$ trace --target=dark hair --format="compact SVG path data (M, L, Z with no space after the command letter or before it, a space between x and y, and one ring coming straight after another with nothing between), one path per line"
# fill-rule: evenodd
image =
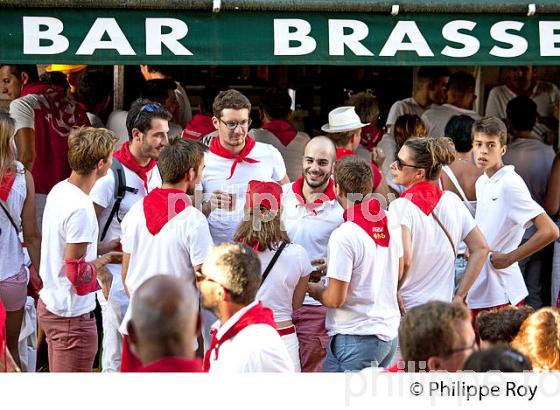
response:
M237 90L231 89L230 90L222 91L218 94L214 100L212 108L214 117L220 118L222 114L223 109L233 109L235 110L248 109L250 114L251 108L251 104L248 98Z
M291 98L286 88L271 88L266 90L261 99L261 106L263 111L272 119L283 119L287 118L291 110Z
M112 76L107 72L103 70L88 70L80 76L76 89L75 98L82 103L87 107L88 111L92 111L97 104L106 101L107 97L111 96L113 88Z
M166 77L174 77L175 71L176 71L175 66L171 65L146 65L148 71L151 72L156 72L160 73Z
M39 78L40 81L46 83L55 85L63 88L65 92L69 87L69 83L68 83L66 74L56 71L52 71L50 72L46 72L42 74Z
M501 346L496 346L485 350L473 352L465 362L462 370L466 371L485 372L493 371L506 372L515 372L532 371L532 365L530 359L517 350L505 345Z
M204 115L212 116L212 106L215 99L220 90L217 86L213 85L207 85L204 89L201 95L201 99L199 105L200 113Z
M154 79L152 80L148 80L142 83L140 93L141 97L154 101L158 102L162 104L169 96L169 91L173 91L178 87L174 80L170 79Z
M132 140L132 130L136 127L140 132L145 133L151 128L151 123L152 119L157 118L163 119L169 121L171 120L172 116L164 107L147 99L138 99L133 102L126 119L126 125L129 136L129 140ZM146 108L150 106L150 111Z
M448 89L456 92L457 94L464 95L470 92L474 92L475 87L476 83L474 76L464 71L457 71L450 75L450 79Z
M26 73L29 78L29 83L39 81L39 76L38 71L36 65L18 65L4 64L0 64L0 68L4 66L10 67L10 71L14 76L20 77L22 73Z
M398 117L395 122L393 126L393 132L398 152L406 140L412 137L427 137L427 131L426 127L424 123L419 116L412 114L405 114Z
M335 163L334 174L335 183L347 194L361 194L365 196L371 193L373 189L373 176L371 167L369 163L363 159L355 155L351 155L342 158Z
M462 153L469 152L472 148L472 140L471 135L472 127L475 121L474 119L466 115L455 115L450 119L446 125L444 133L445 137L449 138L453 141L456 151Z
M196 173L204 156L205 146L197 141L178 137L170 140L168 145L163 147L158 159L158 165L163 183L176 183L183 179L186 172L192 168Z
M507 130L506 126L503 121L496 117L491 116L487 116L479 119L474 122L471 137L473 140L476 133L481 133L485 134L489 136L498 137L501 145L503 146L507 145Z
M515 337L519 331L522 323L528 316L534 312L533 308L529 306L525 306L518 308L514 306L495 311L486 311L479 314L476 319L476 328L481 340L493 343L510 343Z
M506 113L508 121L512 129L516 131L531 131L536 123L538 114L537 111L537 104L530 98L526 96L517 96L508 102L506 109Z
M422 81L434 81L442 77L449 77L451 74L450 70L446 67L442 66L425 66L419 68L417 75L418 79Z
M437 138L428 137L424 138L411 138L404 142L404 146L410 149L415 165L425 170L425 176L426 180L434 181L438 179L442 166L451 164L455 159L455 149L452 142L449 138Z

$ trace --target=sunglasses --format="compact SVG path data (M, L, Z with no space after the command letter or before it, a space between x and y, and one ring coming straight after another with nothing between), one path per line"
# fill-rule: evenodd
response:
M400 171L402 171L404 167L409 167L418 169L422 169L423 167L415 165L409 164L404 163L401 159L397 156L395 160L396 168Z
M136 115L133 122L132 122L134 125L137 125L139 119L142 112L145 111L149 113L160 112L164 112L165 108L159 104L157 103L148 103L150 104L145 104L139 111ZM137 128L138 127L134 126L133 128Z
M233 121L224 121L220 118L219 117L219 121L223 123L228 129L233 131L234 130L239 126L243 129L248 129L253 121L250 119L241 122Z

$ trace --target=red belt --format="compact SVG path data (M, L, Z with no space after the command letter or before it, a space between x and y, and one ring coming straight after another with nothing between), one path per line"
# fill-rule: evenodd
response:
M296 333L296 329L294 325L292 325L290 326L285 328L279 329L277 329L278 332L281 337Z

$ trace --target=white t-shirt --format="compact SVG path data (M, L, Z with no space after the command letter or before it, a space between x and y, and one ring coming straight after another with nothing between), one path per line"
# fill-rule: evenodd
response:
M203 200L208 201L214 191L221 190L234 195L234 210L214 209L208 217L208 221L213 240L216 244L231 241L239 224L243 220L244 214L245 197L247 189L247 185L250 180L269 181L279 181L286 176L286 169L281 155L277 149L270 145L257 142L248 157L260 161L256 163L241 162L237 164L235 171L231 179L227 180L231 172L231 166L235 160L224 158L210 152L205 153L205 168L202 178Z
M406 226L411 231L412 247L412 264L400 291L406 310L433 300L448 302L453 300L454 285L455 257L450 242L441 227L436 221L432 215L428 216L414 204L406 198L398 198L389 205L389 213L394 219L395 223ZM456 250L459 243L463 241L476 225L475 221L461 199L454 193L445 190L435 209L435 213L450 235Z
M19 236L15 229L3 210L0 210L0 255L3 255L0 259L0 281L5 280L19 273L21 268L24 263L24 255L23 250ZM17 172L16 177L6 202L9 213L18 228L21 226L21 215L26 197L26 190L25 171L23 166L20 162L16 162L16 168Z
M386 126L388 127L395 124L396 120L401 116L405 114L414 115L421 117L425 110L425 109L420 106L413 97L410 97L405 99L397 101L391 106L389 113L387 117Z
M205 217L199 210L192 206L187 207L168 222L162 228L156 235L152 235L147 229L142 199L134 204L121 223L122 235L121 239L123 252L130 254L130 259L125 284L131 296L131 301L120 329L121 333L127 334L126 325L130 319L131 307L134 302L134 293L147 279L160 274L178 277L194 284L194 267L203 263L213 244Z
M525 230L532 225L532 220L545 211L534 201L521 177L514 171L514 167L510 165L500 169L490 178L485 174L479 177L475 185L477 198L476 221L487 241L491 251L504 253L508 253L517 248L522 239ZM468 293L467 302L470 308L484 308L496 306L508 303L517 304L529 294L517 262L504 269L498 270L492 267L489 256L479 276Z
M257 292L256 299L262 301L263 305L273 310L275 322L292 320L292 301L295 288L301 278L309 275L314 269L311 264L310 259L306 251L302 246L293 243L287 245L283 250L269 274ZM266 250L258 253L263 272L268 266L276 251Z
M128 131L126 127L126 120L128 113L128 111L117 110L110 113L107 121L106 128L110 129L116 134L119 139L119 144L129 141Z
M55 185L48 195L43 216L40 273L44 285L40 293L40 297L50 312L62 317L75 317L92 311L95 307L95 292L79 297L72 288L71 284L66 276L65 261L65 254L66 244L88 243L85 258L88 262L97 258L97 246L98 228L96 216L92 201L81 189L65 180Z
M391 238L389 247L379 247L363 229L352 222L345 222L332 233L329 242L329 257L327 273L327 277L349 283L348 291L345 302L340 308L327 308L326 327L329 337L337 334L360 335L374 335L385 341L390 341L397 336L400 319L400 313L396 299L399 270L399 259L402 255L402 237L398 228L389 227Z
M344 211L336 199L325 202L315 208L313 212L300 204L292 188L293 183L283 185L282 208L281 221L291 241L305 248L311 260L322 258L328 259L328 242L332 232L344 222L343 217ZM305 305L312 305L321 306L320 302L306 295L304 302Z
M225 341L219 348L217 361L215 354L210 354L210 373L222 374L243 373L274 372L294 372L293 364L285 345L277 331L271 326L264 324L252 324L242 330L234 337ZM247 311L259 302L253 302L237 312L218 329L217 336L219 340L243 315Z
M433 104L430 109L425 111L421 118L425 125L428 131L428 137L440 138L445 136L445 128L450 119L454 116L459 115L467 115L477 121L480 117L477 113L471 110L464 109L448 104L439 105Z

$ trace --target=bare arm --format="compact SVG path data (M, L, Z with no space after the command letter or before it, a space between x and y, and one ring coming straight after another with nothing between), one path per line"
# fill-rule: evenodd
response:
M402 237L403 247L402 268L402 272L400 272L400 277L398 287L399 290L405 281L412 264L412 242L410 229L402 224Z
M346 300L349 284L349 282L344 282L333 278L329 278L328 286L324 289L322 283L310 283L308 286L308 291L310 296L322 303L325 306L331 308L338 308L344 304Z
M294 290L292 301L292 307L294 311L298 309L302 306L308 286L310 275L300 278Z
M130 258L130 254L129 253L123 252L122 261L122 270L121 272L123 285L126 293L129 298L130 298L130 294L126 285L126 278L128 270Z
M552 216L557 215L560 209L560 155L557 155L552 166L551 175L549 179L548 186L544 201L544 207L547 213Z
M41 236L37 224L35 208L35 195L34 182L30 172L26 170L25 174L26 188L26 198L23 206L22 215L23 235L31 261L36 270L39 271L41 255Z
M489 247L484 237L478 227L476 227L465 237L464 241L468 248L470 256L463 276L453 301L463 303L468 292L480 273L483 267L489 252Z
M15 137L15 141L17 149L18 155L18 159L24 166L27 170L31 171L36 157L35 148L35 131L31 128L22 128L17 131Z

